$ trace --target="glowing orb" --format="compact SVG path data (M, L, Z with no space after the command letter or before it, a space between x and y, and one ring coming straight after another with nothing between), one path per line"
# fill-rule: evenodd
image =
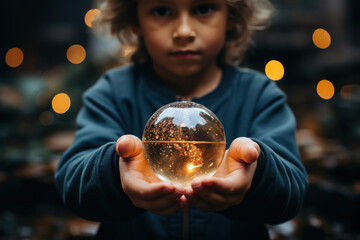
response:
M189 185L195 177L209 176L215 173L223 159L226 147L226 141L223 126L215 114L201 104L188 101L181 101L168 104L162 107L154 113L148 121L143 134L143 144L145 157L152 171L162 180L181 184L185 186Z

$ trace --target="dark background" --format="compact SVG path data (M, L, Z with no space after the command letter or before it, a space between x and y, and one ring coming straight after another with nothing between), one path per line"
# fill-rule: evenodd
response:
M59 158L65 149L71 144L75 128L74 121L81 104L81 94L107 69L120 65L116 59L124 52L114 41L97 37L84 23L85 12L94 7L91 1L14 0L3 2L1 18L0 83L0 239L88 239L96 232L97 223L85 221L75 216L61 203L55 188L53 176ZM267 62L275 58L284 65L285 75L277 84L288 96L288 102L298 120L297 137L303 161L309 173L310 187L300 214L292 220L282 224L269 227L272 239L360 239L360 63L360 0L272 0L278 10L270 27L256 34L243 65L263 72ZM65 114L56 114L51 107L52 97L61 92L65 92L71 97L72 106ZM66 58L66 51L73 44L81 44L87 50L87 58L80 64L71 64ZM333 39L328 49L318 49L312 41L312 32L318 28L325 28ZM24 60L18 68L11 68L5 64L5 53L12 47L20 47L24 53ZM328 100L321 99L316 91L316 84L323 79L331 81L335 88L335 96ZM345 86L352 86L351 91L344 97L341 90ZM42 121L45 112L52 117L46 122Z

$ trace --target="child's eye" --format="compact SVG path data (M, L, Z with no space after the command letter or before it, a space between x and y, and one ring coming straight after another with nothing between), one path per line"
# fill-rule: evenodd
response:
M161 7L155 7L152 11L152 13L156 16L160 17L164 17L170 15L170 11L168 7L164 7L160 6Z
M201 6L197 6L195 10L195 13L198 15L207 15L211 13L214 9L213 6L209 5L199 5Z

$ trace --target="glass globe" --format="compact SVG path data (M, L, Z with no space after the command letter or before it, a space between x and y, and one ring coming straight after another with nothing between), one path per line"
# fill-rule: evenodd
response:
M189 101L181 101L168 104L162 107L153 114L146 124L142 137L144 153L146 159L151 169L161 180L175 183L179 183L185 186L189 185L195 177L209 176L214 174L223 159L226 147L226 141L223 126L215 114L205 107L203 105Z

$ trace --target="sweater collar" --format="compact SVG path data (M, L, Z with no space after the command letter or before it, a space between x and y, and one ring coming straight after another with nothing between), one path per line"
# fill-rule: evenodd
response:
M143 81L146 87L150 91L146 91L146 95L154 100L154 98L160 101L164 104L180 100L179 96L177 93L165 86L159 76L153 70L151 62L149 61L139 65L137 71L141 80ZM214 90L203 96L199 98L193 98L189 100L200 103L210 103L225 94L225 93L229 88L230 82L235 69L231 66L222 66L222 75L221 80L218 86Z

